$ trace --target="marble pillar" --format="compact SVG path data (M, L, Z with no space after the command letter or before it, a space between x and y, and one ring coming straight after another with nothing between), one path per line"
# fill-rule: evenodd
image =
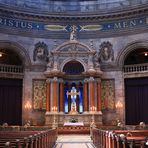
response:
M64 82L61 78L60 80L60 101L59 99L60 103L60 108L59 110L62 114L64 111Z
M89 79L89 102L90 102L89 106L90 104L89 109L91 111L95 111L96 109L95 102L94 98L95 100L94 87L94 79L95 78L91 77Z
M98 79L97 82L97 111L100 112L101 112L101 79Z
M46 101L46 111L49 112L50 110L50 100L51 86L51 80L49 79L46 80L47 85L46 96L47 96Z
M89 111L88 107L89 103L88 98L88 79L85 79L83 85L83 111L84 113Z

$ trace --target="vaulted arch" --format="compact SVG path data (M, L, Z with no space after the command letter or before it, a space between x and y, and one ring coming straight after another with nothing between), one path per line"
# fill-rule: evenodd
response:
M117 60L116 60L120 68L121 66L121 69L124 65L124 62L128 55L135 50L139 48L143 48L148 49L148 41L136 41L134 42L133 42L129 44L124 48L122 49L117 58Z
M94 55L96 52L95 50L84 44L80 42L76 41L70 41L66 42L59 46L55 48L52 52L54 59L54 63L57 63L58 61L58 65L61 72L62 72L65 64L71 61L73 61L81 63L83 67L85 72L91 68L93 69L94 68L93 65L93 60L92 60Z
M82 73L83 71L84 73L84 68L82 64L79 62L75 60L71 61L70 61L65 64L63 68L63 72L65 72L67 74L74 75L78 75Z
M5 41L1 40L0 43L0 49L2 50L3 49L7 49L11 50L17 54L20 58L22 61L22 65L25 67L23 68L27 68L31 66L31 61L29 57L29 55L24 47L23 47L19 44L15 42Z

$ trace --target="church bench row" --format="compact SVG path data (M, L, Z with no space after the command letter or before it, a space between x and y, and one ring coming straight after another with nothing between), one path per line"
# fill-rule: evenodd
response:
M47 130L53 128L50 126L5 126L7 127L3 126L0 126L0 131L42 131Z
M144 136L140 136L140 135L137 137L133 137L135 136L129 137L125 137L121 138L120 136L116 137L117 144L117 148L121 148L119 147L124 148L144 148L148 147L145 145L146 141L146 137Z
M55 129L49 129L51 130L41 131L26 131L14 132L10 132L6 131L0 132L0 147L14 147L23 148L21 147L30 148L52 148L55 144L57 137L57 130Z
M98 147L111 148L125 148L131 146L129 147L134 147L138 146L140 148L144 147L146 137L148 137L148 130L130 130L132 131L126 130L120 130L108 131L100 129L94 128L93 127L91 134L92 132L92 137L94 145L98 148Z
M27 141L29 142L27 144L31 146L31 148L33 144L33 148L37 146L35 146L36 144L40 146L38 147L43 147L51 145L52 148L53 144L55 144L56 138L56 131L54 130L48 130L50 131L45 131L38 133L38 131L34 132L15 132L10 133L6 132L0 134L0 139L3 139L4 141L4 137L7 142L9 138L9 142L10 140L13 146L15 144L15 139L14 141L15 138L20 139L20 143L22 141L23 136L25 137L32 134L33 136L31 136L33 137L29 136ZM33 133L37 134L35 135L33 135ZM20 144L18 143L16 143L16 144Z

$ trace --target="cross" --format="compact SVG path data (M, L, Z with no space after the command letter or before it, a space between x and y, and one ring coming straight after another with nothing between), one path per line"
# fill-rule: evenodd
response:
M76 101L75 100L77 95L80 95L80 92L77 92L75 88L76 87L72 87L71 91L69 93L67 90L67 96L70 95L72 100L71 105L71 109L70 113L72 113L72 114L77 112L76 109Z
M76 96L81 94L79 93L81 92L77 92L75 88L76 87L72 87L71 91L69 93L67 90L67 96L70 95L71 95L71 98L73 102L75 102L73 100L76 99Z

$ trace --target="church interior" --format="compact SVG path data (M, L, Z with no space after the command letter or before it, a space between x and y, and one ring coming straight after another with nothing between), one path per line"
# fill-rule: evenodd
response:
M148 0L48 0L0 0L0 147L8 147L15 146L20 148L24 146L34 148L68 148L86 147L107 148L126 148L130 147L137 148L144 148L148 146L148 108L148 27ZM59 142L62 135L68 135L78 134L75 138L83 140L75 145L68 145L67 147ZM86 141L80 135L90 136ZM29 138L22 142L25 136ZM16 141L17 137L23 137ZM33 134L32 139L28 136Z

